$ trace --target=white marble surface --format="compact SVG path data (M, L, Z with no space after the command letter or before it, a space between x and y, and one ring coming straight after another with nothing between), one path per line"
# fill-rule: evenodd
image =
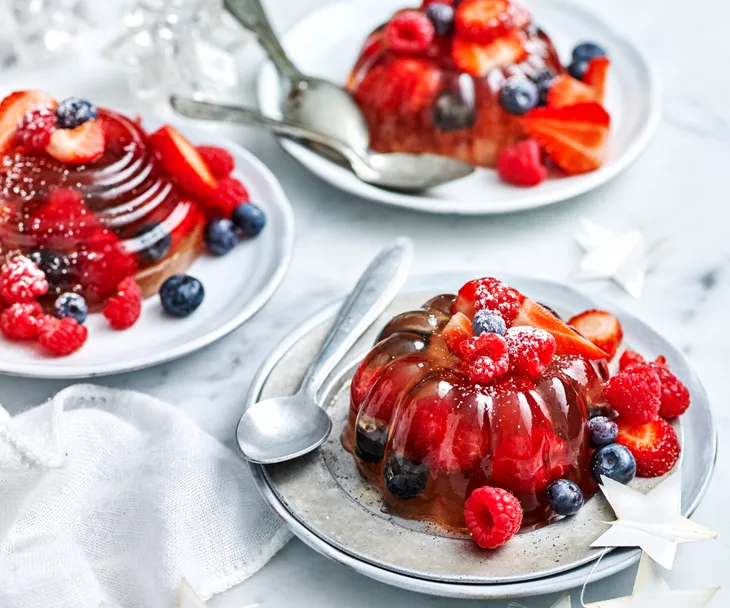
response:
M595 0L591 4L620 30L644 43L665 77L665 115L654 142L627 174L588 196L531 213L489 218L446 218L390 209L345 195L312 177L285 155L269 135L248 129L230 128L230 136L253 151L277 174L293 203L298 228L293 265L280 290L260 314L237 332L195 355L149 370L101 379L101 384L145 391L175 403L197 419L204 428L225 441L231 438L251 376L272 346L296 323L346 291L372 255L388 238L405 233L417 243L416 272L468 267L483 275L497 268L568 281L580 253L572 238L581 215L618 230L639 226L658 247L658 258L648 277L645 297L636 303L609 283L586 285L585 290L609 297L637 312L684 349L704 381L716 407L721 443L715 479L695 518L722 533L719 541L682 546L669 582L677 586L708 586L722 584L730 567L730 524L726 514L730 501L726 480L730 474L730 456L721 444L730 429L727 405L730 395L725 373L728 340L727 311L730 304L730 248L727 174L730 161L730 81L725 76L728 55L726 38L730 7L714 0L697 0L690 5L676 0L643 0L639 11L633 0ZM368 608L376 605L451 608L474 606L506 606L508 602L469 602L420 596L378 584L325 559L294 539L270 564L244 584L209 603L215 608L237 608L254 603L263 608L299 606ZM49 88L58 98L73 94L89 98L103 105L137 107L128 95L121 73L98 57L99 44L113 34L116 3L109 1L101 12L100 28L83 40L84 55L72 62L30 71L0 69L0 94L21 87ZM0 380L0 401L13 410L44 400L67 383L5 378ZM275 27L282 29L328 0L266 0ZM630 590L633 575L629 571L589 588L587 599L600 599ZM241 54L244 100L253 102L253 81L262 53L252 47ZM552 598L522 600L530 608L549 606ZM721 591L711 606L726 606L730 601L730 591Z

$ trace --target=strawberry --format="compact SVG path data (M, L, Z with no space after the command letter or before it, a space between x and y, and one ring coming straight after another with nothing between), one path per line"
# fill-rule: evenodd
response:
M103 155L105 148L105 132L101 122L94 120L89 120L74 129L56 129L52 134L45 151L55 159L67 164L78 165L93 162Z
M675 465L679 457L681 449L675 431L668 422L660 417L648 423L635 425L623 424L619 421L619 430L616 442L626 447L632 454L636 460L637 476L642 477L657 477L668 473Z
M608 69L610 65L610 60L605 56L600 56L590 60L582 79L584 83L593 89L595 101L602 103L604 99L606 82Z
M165 125L149 136L149 142L157 152L165 169L175 177L179 186L188 193L200 199L206 199L212 196L217 186L216 181L201 155L189 141L173 127L169 125Z
M540 143L555 164L569 174L578 174L595 170L601 166L605 152L605 145L609 129L610 117L600 104L592 102L557 108L536 108L529 111L523 118L523 125L526 133Z
M4 153L14 142L15 134L19 124L27 112L37 106L54 108L58 105L55 99L45 92L39 91L31 90L29 91L20 91L12 93L3 99L0 103L0 154Z
M536 186L547 178L547 170L542 161L542 155L540 147L534 140L529 139L517 143L513 146L506 148L500 153L497 163L497 169L499 176L504 182L520 186Z
M465 0L458 5L455 16L455 28L457 36L476 43L487 44L495 39L508 33L511 28L507 18L510 5L507 0Z
M457 311L442 330L441 334L452 352L458 352L459 345L467 339L474 336L472 323L467 316Z
M486 44L481 44L457 37L453 40L452 49L452 57L458 68L465 72L479 77L484 76L492 70L519 63L527 57L527 53L523 34L517 31L510 31L509 33Z
M588 310L573 317L568 321L568 325L572 326L586 338L606 353L607 358L611 359L616 353L623 339L623 330L619 321L615 316L608 312L599 310Z
M596 93L590 86L566 74L556 77L551 83L547 93L547 106L551 108L558 108L596 100Z

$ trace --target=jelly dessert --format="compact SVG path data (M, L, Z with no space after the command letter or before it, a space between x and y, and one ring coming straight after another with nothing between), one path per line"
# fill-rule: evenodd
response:
M518 530L534 529L561 516L571 516L595 493L602 474L626 482L638 474L662 474L673 467L679 452L673 431L660 414L660 401L676 401L681 384L661 362L633 361L611 379L607 359L615 354L623 338L617 318L602 311L588 311L574 321L588 330L584 336L549 309L495 279L487 278L469 282L455 295L440 295L426 302L422 309L398 315L383 328L376 345L360 364L352 380L349 419L341 439L364 478L381 492L388 507L400 516L432 521L450 530L469 531L481 546L495 548ZM512 514L499 530L494 509ZM673 415L681 410L669 407Z
M564 68L549 35L534 25L528 10L506 0L426 0L420 8L398 11L388 23L375 30L366 41L346 84L368 121L372 148L380 152L432 153L454 157L476 166L495 167L506 182L526 186L539 184L547 175L543 154L567 174L585 173L602 166L610 119L602 104L609 61L604 50L594 43L582 43L574 49L571 63ZM526 141L534 142L534 146L519 145Z
M67 343L83 343L87 336L80 328L89 312L102 311L113 329L127 329L140 317L142 299L156 293L169 278L183 274L205 247L217 256L228 252L241 238L255 236L263 226L263 213L250 202L245 186L232 175L235 160L226 150L211 146L195 147L169 124L147 134L140 121L74 97L59 102L42 91L18 91L0 102L0 294L5 308L0 314L0 330L11 339L36 338L54 354L67 354L77 348L57 345L45 335L52 331L76 334Z

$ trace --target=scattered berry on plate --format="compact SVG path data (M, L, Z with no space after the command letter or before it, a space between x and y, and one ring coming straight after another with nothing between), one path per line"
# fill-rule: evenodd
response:
M227 177L232 173L235 168L235 160L229 151L219 146L214 146L206 145L204 146L197 146L196 148L201 157L215 178L222 178Z
M406 500L414 498L421 494L425 489L429 473L427 465L405 456L390 453L387 457L383 469L383 476L386 487L391 494L399 499Z
M262 210L256 205L252 203L244 203L237 206L233 211L230 218L242 237L249 238L257 236L263 229L266 223L266 217Z
M598 448L615 442L618 432L618 426L615 422L604 416L597 416L590 419L588 424L589 434L589 440L591 447Z
M503 336L507 330L504 320L499 312L486 309L476 311L472 323L474 335L479 335L485 333L495 333Z
M621 423L636 424L643 424L653 420L659 415L661 396L661 384L659 376L651 366L645 363L634 365L612 377L605 385L604 392L607 402L619 415Z
M48 106L36 106L26 112L18 125L15 135L15 142L31 152L43 152L51 140L51 136L57 127L55 115L52 108Z
M574 47L572 54L572 60L580 59L585 60L590 60L596 57L603 57L607 55L606 51L596 43L592 42L583 42Z
M465 98L461 91L453 90L446 90L439 93L435 99L432 108L432 118L434 125L439 131L447 133L471 128L474 124L476 120L476 110L474 100Z
M205 296L205 291L201 282L197 279L188 275L174 275L166 280L162 285L159 291L162 306L167 313L176 317L186 317L193 313L201 304Z
M108 231L104 230L95 238L84 244L80 253L78 261L79 279L82 287L101 299L114 295L119 284L126 278L135 274L138 268L136 256L125 249L117 236Z
M38 335L39 327L44 315L43 310L38 302L33 301L31 302L13 304L0 313L0 330L4 336L12 340L28 340L35 339Z
M462 369L473 383L488 384L496 377L506 373L509 369L510 361L507 342L503 336L493 333L486 333L464 340L459 346L459 353L463 360L461 364Z
M627 367L636 363L644 362L644 357L638 353L633 351L627 350L622 353L622 354L619 360L619 371L624 371Z
M625 485L635 477L637 464L632 454L625 446L614 443L602 447L596 450L591 457L590 465L591 475L598 484L602 483L601 476L610 478Z
M659 414L662 418L670 419L678 416L684 413L688 408L690 404L690 394L687 388L669 369L665 363L653 362L643 362L643 360L625 367L623 370L629 372L634 369L639 369L648 367L654 370L658 375L661 385L661 392Z
M482 77L492 70L520 62L527 56L527 52L522 35L516 31L510 31L509 33L486 44L481 44L457 37L453 41L451 53L454 61L459 69L474 76Z
M172 237L169 231L164 224L157 222L144 225L136 232L135 237L138 243L138 247L137 254L145 263L152 264L159 261L166 256L172 245Z
M618 319L612 314L608 312L600 310L592 309L579 314L571 318L567 323L572 326L599 348L605 352L608 359L611 359L616 353L623 339L623 329Z
M604 101L606 83L610 61L607 57L596 57L590 60L583 76L583 82L590 87L591 87L594 93L594 100L600 103Z
M499 177L505 182L513 185L530 187L538 185L547 178L548 172L542 160L542 151L537 142L531 139L527 139L519 142L510 147L504 149L500 154L497 161L497 169Z
M210 252L218 256L223 256L230 252L238 244L238 239L233 222L229 219L225 218L212 218L206 223L204 235L205 242Z
M523 510L519 500L506 489L484 486L473 491L464 504L464 517L467 529L474 540L481 548L494 549L503 545L513 537L519 530L522 524Z
M471 321L463 314L457 311L451 318L441 332L441 334L451 351L458 353L458 349L461 343L475 335Z
M211 211L216 211L225 217L229 217L235 208L239 205L249 201L249 194L247 189L238 179L231 177L224 177L219 179L216 188L212 194L207 198L205 202L211 209Z
M542 329L526 326L511 327L506 331L505 338L507 343L511 368L521 375L528 377L534 377L540 375L546 368L554 356L556 348L555 338L548 332Z
M588 102L597 101L596 94L593 88L569 75L560 75L553 80L547 93L546 102L547 107L558 108Z
M26 113L36 107L46 107L55 108L57 104L54 98L45 92L31 90L27 91L20 91L12 93L4 98L0 104L0 155L14 142L16 132L19 124Z
M54 303L54 313L57 318L62 318L69 317L74 318L80 324L84 323L88 315L88 307L86 301L81 295L71 292L67 292L59 296Z
M51 135L46 151L49 155L61 162L71 165L77 165L91 163L103 155L105 148L105 133L102 124L95 120L90 120L73 129L56 129Z
M141 289L132 276L125 279L118 285L116 295L110 298L103 312L104 316L109 322L112 328L118 330L124 330L134 325L141 315L143 294Z
M426 7L425 13L433 25L436 36L447 36L453 31L454 25L454 18L455 12L453 6L447 3L441 2L433 2Z
M88 331L85 325L81 325L74 319L70 317L59 319L49 316L45 316L40 325L38 333L38 340L41 346L51 354L59 356L65 356L77 351L82 347L88 336Z
M584 503L584 498L583 493L578 485L571 481L566 479L559 479L547 486L546 495L548 503L555 513L562 516L571 516L575 514L580 510Z
M457 36L477 43L486 44L508 33L512 27L510 20L510 3L506 0L464 0L457 5L455 20L455 27Z
M660 417L646 424L638 425L619 424L617 443L627 448L633 456L636 462L636 474L640 477L658 477L667 473L675 466L680 454L680 446L675 431L669 423Z
M499 97L502 108L508 113L514 115L522 115L538 105L539 101L539 93L537 85L529 79L517 76L512 76L503 85L500 91Z
M433 23L424 13L416 10L404 10L393 17L385 27L385 41L388 47L398 53L413 55L423 54L427 51L434 39L435 31Z
M80 126L86 122L97 118L97 110L95 106L88 101L74 97L70 97L60 102L55 110L58 127L62 129L74 129Z
M8 304L30 302L48 292L48 285L44 273L27 257L18 255L4 263L0 271L0 296L4 302Z

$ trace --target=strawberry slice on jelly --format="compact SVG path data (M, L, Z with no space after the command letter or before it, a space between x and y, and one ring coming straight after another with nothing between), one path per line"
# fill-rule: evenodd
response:
M51 108L55 108L57 104L54 98L47 93L40 91L31 90L15 92L5 97L0 105L0 154L4 153L11 145L14 140L15 134L19 123L28 110L40 106L46 106Z

